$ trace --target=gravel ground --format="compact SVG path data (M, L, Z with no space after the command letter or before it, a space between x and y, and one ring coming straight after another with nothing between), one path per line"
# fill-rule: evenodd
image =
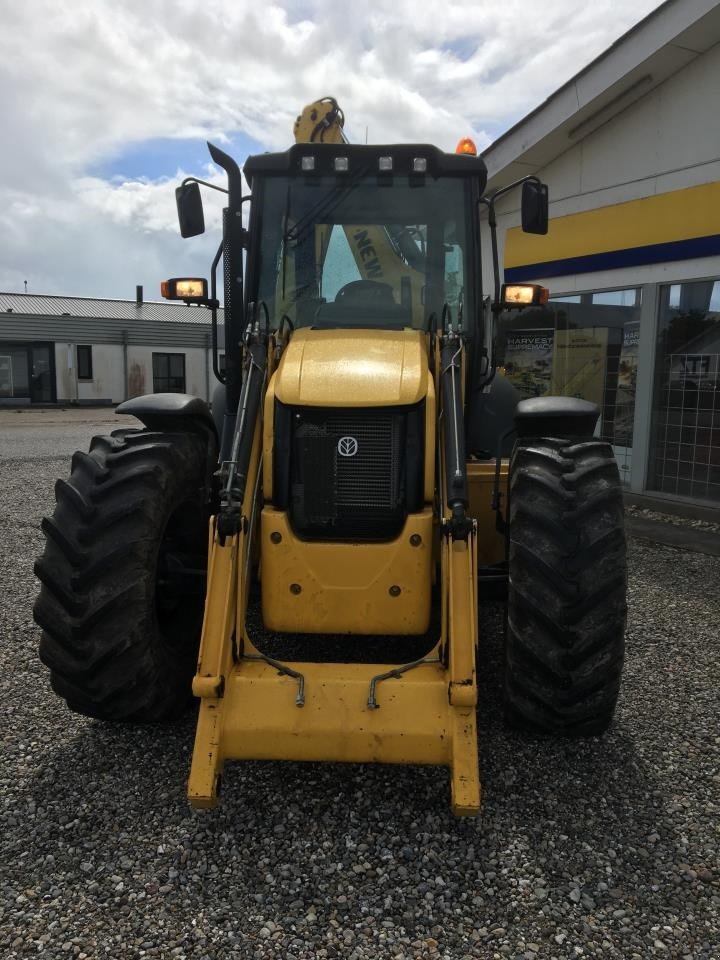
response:
M718 647L720 559L642 542L630 543L630 615L626 677L614 728L603 738L583 742L531 741L504 729L498 713L501 608L490 604L482 610L483 664L480 673L480 745L485 807L476 821L456 821L448 810L448 775L441 769L263 763L231 764L226 771L221 807L213 812L192 812L184 794L193 736L193 716L174 726L108 726L73 715L49 690L46 670L37 659L38 632L30 616L36 588L30 565L41 547L38 519L51 508L53 479L68 472L67 453L79 438L31 438L35 450L8 444L8 431L0 427L2 568L0 678L4 710L0 813L0 953L1 957L158 958L436 958L717 957L720 953L720 695Z

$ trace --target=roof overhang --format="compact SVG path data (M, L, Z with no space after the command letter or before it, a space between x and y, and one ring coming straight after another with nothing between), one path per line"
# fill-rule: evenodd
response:
M617 40L613 45L491 145L482 154L488 169L488 187L492 189L538 171L669 78L720 41L720 3L716 0L669 0Z

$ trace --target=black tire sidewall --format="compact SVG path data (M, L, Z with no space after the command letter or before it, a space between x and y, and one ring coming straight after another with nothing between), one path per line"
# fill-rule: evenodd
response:
M178 715L190 699L192 676L196 667L204 603L204 578L193 592L159 608L158 579L158 560L163 542L172 534L183 555L197 556L197 563L206 564L209 514L208 465L215 453L214 440L201 434L125 430L92 440L90 454L76 454L70 479L56 486L57 505L53 516L44 521L47 539L45 551L35 568L42 585L35 607L35 618L43 630L39 657L50 667L52 687L78 712L102 719L158 720Z

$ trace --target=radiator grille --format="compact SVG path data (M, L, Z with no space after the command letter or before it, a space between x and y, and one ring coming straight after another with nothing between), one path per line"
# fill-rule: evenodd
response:
M291 499L291 519L298 534L309 538L381 540L394 538L402 527L406 514L406 434L407 412L367 409L356 411L303 408L294 410L292 418L292 447L290 477Z

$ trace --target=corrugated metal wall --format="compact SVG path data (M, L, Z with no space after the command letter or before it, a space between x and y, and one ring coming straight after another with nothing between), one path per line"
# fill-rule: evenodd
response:
M122 343L126 331L128 344L181 347L205 347L209 341L210 323L183 323L168 321L137 321L67 317L48 316L44 317L23 315L12 312L0 314L0 341L45 341L95 344ZM223 343L224 326L219 323L219 343Z

